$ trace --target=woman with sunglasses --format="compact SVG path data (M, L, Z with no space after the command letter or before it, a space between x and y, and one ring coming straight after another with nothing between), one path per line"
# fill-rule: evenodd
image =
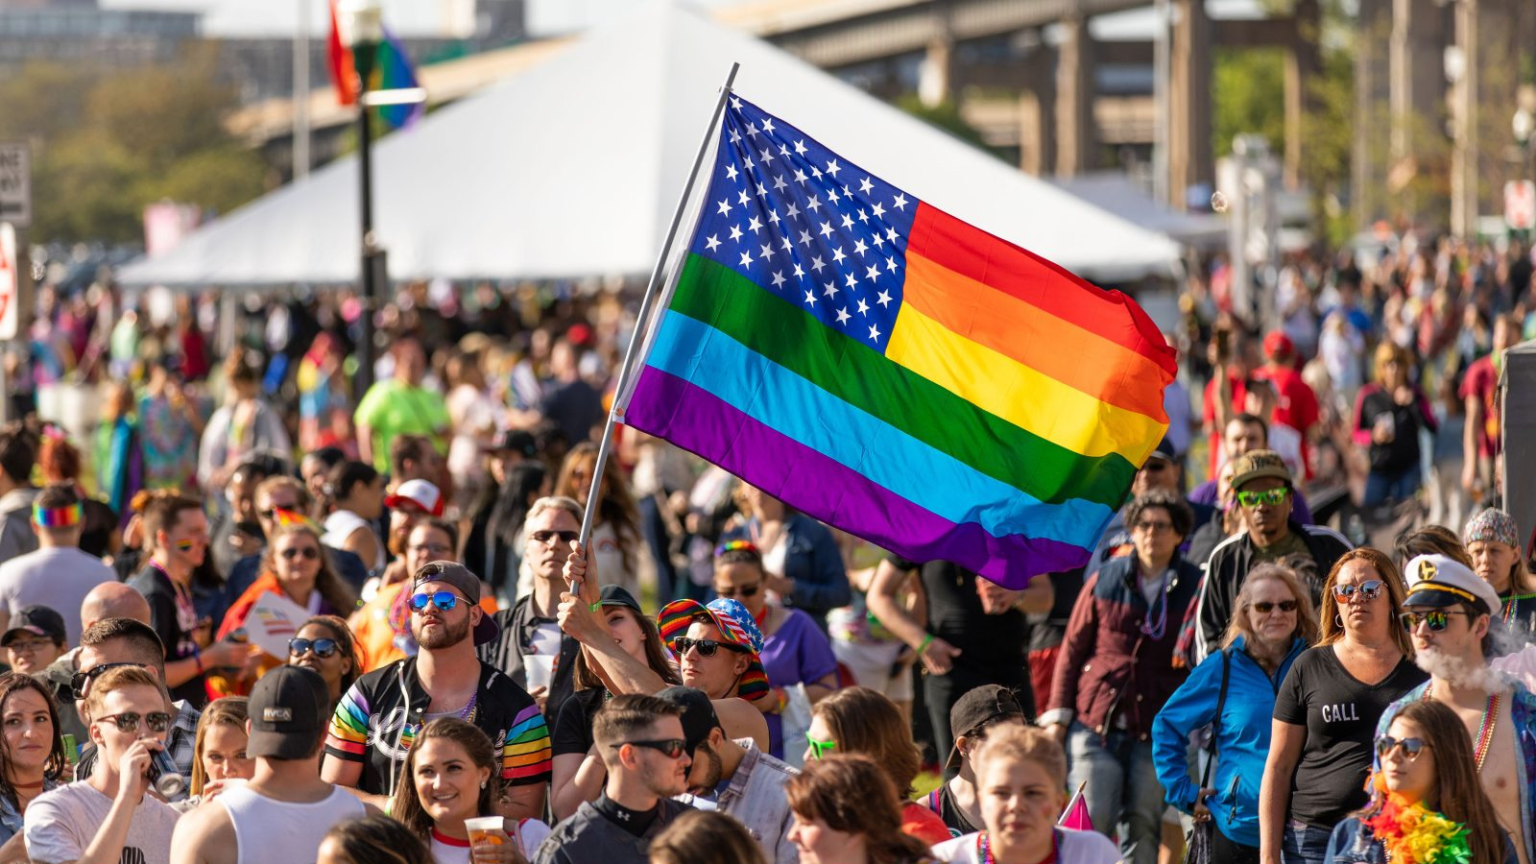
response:
M193 767L188 798L171 806L184 813L192 810L205 801L211 800L231 784L251 780L255 771L255 760L246 754L247 741L248 699L242 695L216 699L203 709L196 728Z
M224 617L216 639L224 641L243 628L252 609L263 595L274 594L282 596L313 614L343 615L352 611L357 603L357 594L334 570L321 544L319 532L307 524L290 524L278 528L263 554L262 575L234 603ZM259 675L281 662L271 658L264 658L253 674L239 674L227 680L225 695L246 694Z
M361 674L361 666L352 634L345 621L335 615L319 615L305 621L289 644L288 664L304 666L317 672L326 682L333 711L343 695Z
M1518 856L1478 778L1471 742L1457 713L1442 703L1429 699L1412 702L1393 719L1386 734L1374 741L1381 768L1371 777L1371 803L1334 827L1326 852L1325 864L1516 864Z
M58 711L45 686L30 675L11 672L0 674L0 746L0 845L22 830L28 805L39 796L67 780L68 765L59 730Z
M914 783L921 769L921 754L912 739L909 726L894 703L882 694L864 687L850 687L838 691L814 705L803 761L808 766L833 754L861 754L872 758L883 771L901 798L900 825L903 832L929 845L947 840L952 836L943 820L929 808L911 800L915 794Z
M770 753L777 758L785 759L783 720L790 698L787 688L803 685L805 696L812 705L829 696L837 687L837 661L827 637L806 612L769 602L767 576L759 549L748 540L727 541L715 551L714 588L718 597L738 600L752 615L764 637L764 645L760 656L771 686L770 697L756 703L765 714L770 734Z
M428 722L412 745L406 760L406 781L398 784L389 806L389 813L430 845L436 864L523 864L551 831L538 819L525 818L503 827L511 842L471 847L470 833L464 824L467 819L501 815L503 807L499 772L500 756L487 734L472 724L451 716Z
M1366 804L1365 782L1370 770L1375 727L1386 707L1426 680L1428 675L1414 664L1411 640L1399 623L1405 589L1399 571L1387 555L1373 548L1359 548L1345 553L1331 569L1323 587L1320 643L1295 660L1276 697L1269 754L1265 765L1260 796L1260 861L1267 864L1323 864L1331 829L1349 813Z
M1256 864L1259 860L1259 782L1270 743L1271 722L1276 692L1293 662L1318 638L1317 620L1307 591L1292 569L1268 562L1255 567L1244 582L1220 652L1207 657L1169 699L1153 721L1153 757L1166 800L1198 821L1213 821L1212 857L1226 864ZM1214 737L1200 783L1194 783L1189 774L1187 752L1190 733L1211 724Z
M1200 569L1182 558L1178 548L1191 529L1193 514L1180 497L1164 489L1155 489L1135 498L1123 511L1124 522L1130 529L1135 553L1111 559L1086 582L1074 606L1055 670L1048 709L1040 718L1070 755L1070 784L1086 784L1085 797L1095 827L1105 833L1117 832L1126 860L1144 864L1156 861L1165 797L1153 763L1150 736L1155 715L1187 676L1187 670L1173 662L1182 622L1197 597Z

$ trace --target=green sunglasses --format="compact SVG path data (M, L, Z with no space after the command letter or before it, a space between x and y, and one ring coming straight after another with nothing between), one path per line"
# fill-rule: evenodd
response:
M1260 492L1252 491L1238 491L1236 495L1238 502L1245 507L1252 508L1262 505L1277 506L1287 499L1290 490L1281 487Z
M826 755L836 749L836 741L822 741L812 737L808 732L806 737L811 750L812 758L819 761Z

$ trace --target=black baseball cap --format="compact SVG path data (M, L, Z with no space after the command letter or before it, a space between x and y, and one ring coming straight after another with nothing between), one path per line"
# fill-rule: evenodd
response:
M46 638L60 645L65 644L67 640L66 626L60 613L48 607L40 605L30 605L21 609L11 620L9 627L0 638L0 647L7 647L24 633Z
M1023 710L1012 691L1000 685L990 684L970 690L959 699L950 710L950 722L952 738L957 741L961 737L971 735L988 723L1003 719L1016 719L1022 721L1026 718ZM946 769L959 763L959 753L957 744L952 750L946 763Z
M490 443L482 445L482 450L489 452L502 452L516 454L528 459L536 459L539 452L536 440L533 434L527 430L517 429L510 429L500 432Z
M424 565L418 570L413 579L413 591L426 583L444 583L456 589L473 605L477 605L481 597L481 580L466 567L459 563L436 561ZM501 631L492 614L483 614L480 622L474 628L473 637L475 646L483 645L495 640Z
M682 686L674 686L665 689L656 694L658 698L680 709L687 751L691 756L702 742L707 740L712 730L721 727L711 701L707 695L698 689Z
M601 587L599 602L601 606L615 606L629 608L638 613L644 614L639 604L630 592L621 586L609 584Z
M270 670L257 681L251 693L248 707L250 730L246 751L249 756L285 759L305 759L314 754L328 727L331 709L327 685L320 675L307 667L284 665Z

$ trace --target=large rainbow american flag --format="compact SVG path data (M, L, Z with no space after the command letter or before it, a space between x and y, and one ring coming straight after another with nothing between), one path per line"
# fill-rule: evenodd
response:
M910 559L952 561L1008 587L1023 587L1030 577L1082 565L1129 488L1132 477L1168 428L1161 393L1175 375L1175 359L1155 325L1129 297L1092 286L1048 261L958 220L865 171L743 98L729 99L707 196L685 255L668 283L657 325L646 335L645 362L619 399L622 422L688 449L808 514Z

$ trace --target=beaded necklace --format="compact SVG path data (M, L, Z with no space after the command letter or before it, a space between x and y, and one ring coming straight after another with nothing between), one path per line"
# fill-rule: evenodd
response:
M1490 695L1481 721L1475 749L1475 761L1478 772L1480 773L1492 741L1499 714L1500 694L1496 692Z
M979 864L997 864L990 843L989 834L986 830L978 833L977 841L978 859ZM1054 827L1051 832L1052 841L1050 857L1042 860L1039 864L1058 864L1060 859L1059 848L1060 834Z

